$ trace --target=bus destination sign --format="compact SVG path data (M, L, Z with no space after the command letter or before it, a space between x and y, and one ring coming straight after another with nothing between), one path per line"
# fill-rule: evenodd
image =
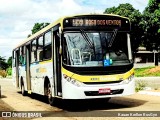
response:
M72 26L78 26L76 27L81 26L117 26L121 27L122 22L120 21L122 20L111 20L97 19L72 19Z
M129 19L120 17L118 16L107 16L103 15L105 16L93 16L73 17L64 19L63 23L64 27L64 30L74 30L72 29L77 30L81 29L88 30L107 30L112 31L114 29L118 29L120 31L130 31L130 23Z

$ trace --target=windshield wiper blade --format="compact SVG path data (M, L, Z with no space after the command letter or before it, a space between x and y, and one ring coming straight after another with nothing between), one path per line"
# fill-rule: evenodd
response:
M94 48L94 45L88 36L85 32L84 30L80 29L80 31L82 35L88 44L89 44L90 48Z
M111 40L110 41L108 45L109 48L113 46L112 45L115 39L116 35L118 31L118 29L114 29L113 31L113 35Z

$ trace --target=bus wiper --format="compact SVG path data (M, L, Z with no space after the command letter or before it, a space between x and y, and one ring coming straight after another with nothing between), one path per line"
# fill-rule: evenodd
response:
M112 45L115 39L116 35L118 31L118 29L114 29L113 31L113 35L108 45L109 48L113 46Z
M83 37L86 41L88 43L89 47L93 49L94 47L94 45L88 36L85 32L84 30L80 29L80 31Z

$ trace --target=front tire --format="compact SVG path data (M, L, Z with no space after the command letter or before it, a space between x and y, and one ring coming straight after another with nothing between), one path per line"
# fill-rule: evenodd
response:
M103 102L107 102L112 98L110 97L106 98L99 99Z
M55 99L52 95L52 91L50 83L48 83L47 92L48 101L51 106L53 106L55 103Z

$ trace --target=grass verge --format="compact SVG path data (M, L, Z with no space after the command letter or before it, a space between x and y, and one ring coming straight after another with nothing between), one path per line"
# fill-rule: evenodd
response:
M143 77L156 76L160 76L160 66L155 66L157 67L150 67L140 68L136 68L135 71L135 77Z

